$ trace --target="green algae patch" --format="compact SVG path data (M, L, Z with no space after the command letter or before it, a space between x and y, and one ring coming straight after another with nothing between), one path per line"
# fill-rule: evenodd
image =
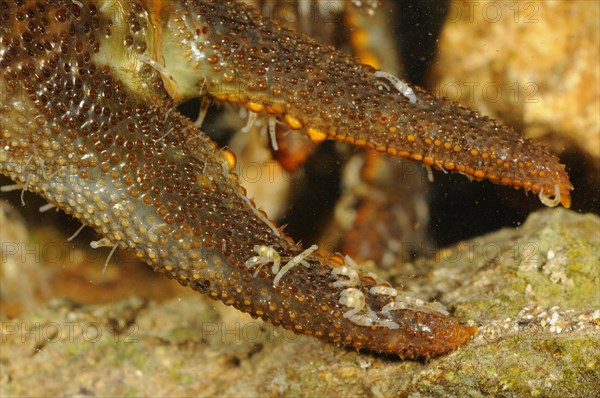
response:
M429 261L425 264L431 270L431 281L443 293L442 302L453 302L459 316L469 319L496 319L500 317L516 317L523 308L532 307L549 308L556 307L577 309L581 311L591 311L598 308L598 287L600 283L600 252L600 221L595 215L583 215L564 209L547 209L531 215L519 229L506 229L448 248L445 252L461 252L463 255L452 255L453 260ZM465 247L471 248L469 253Z

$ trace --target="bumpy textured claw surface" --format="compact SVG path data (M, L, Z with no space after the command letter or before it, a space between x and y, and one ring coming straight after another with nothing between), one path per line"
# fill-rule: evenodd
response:
M264 19L244 6L232 1L131 2L121 1L30 1L0 1L1 38L0 59L1 68L0 149L1 172L41 195L121 247L128 247L155 269L211 297L292 330L336 343L409 357L427 357L442 354L467 341L475 331L428 304L405 297L379 279L356 270L350 260L337 256L322 258L304 251L281 233L247 198L230 171L231 158L174 109L174 101L197 95L205 82L209 94L221 100L243 104L254 112L279 117L294 128L304 128L314 141L332 138L418 160L437 167L549 194L556 194L568 206L570 182L556 159L515 133L450 102L436 98L417 88L412 88L417 100L396 90L389 81L376 78L374 69L356 64L351 58Z
M541 198L554 196L556 201L544 200L545 204L570 206L571 185L567 174L558 159L530 140L524 139L511 129L446 99L439 98L418 87L410 87L394 77L357 62L332 47L321 45L259 16L233 1L197 2L187 1L180 5L161 8L157 57L171 73L170 93L177 98L197 97L201 85L206 85L210 94L225 101L241 103L257 113L281 115L292 128L305 127L308 134L315 142L333 139L419 161L439 169L459 172L477 180L487 179L495 183L521 188L540 194ZM194 11L187 14L182 9Z

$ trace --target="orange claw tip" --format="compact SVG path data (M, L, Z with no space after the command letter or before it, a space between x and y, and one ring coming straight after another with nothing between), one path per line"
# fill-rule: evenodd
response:
M478 332L478 328L472 325L460 324L456 319L434 314L424 314L417 311L416 313L406 312L402 315L404 325L412 325L402 333L389 333L387 337L381 339L378 351L397 355L403 358L431 358L446 354L465 344Z
M552 189L547 188L547 192L543 187L539 190L538 196L541 202L545 205L549 207L555 207L560 203L565 208L570 208L571 204L571 200L570 191L573 189L571 185L558 184L554 184Z
M449 327L444 333L444 338L437 341L439 342L431 347L431 351L425 353L425 356L431 357L445 354L465 344L478 332L478 328L474 326L459 324Z
M432 339L428 338L423 340L416 339L408 343L405 342L399 345L392 341L384 348L384 352L396 354L402 359L414 359L418 358L427 359L436 357L447 354L461 346L465 345L478 331L477 327L459 324L455 324L450 326L446 326L443 330L438 330L438 334Z
M476 334L477 334L479 330L476 326L470 325L457 325L456 330L456 340L457 346L464 344L469 340Z
M466 343L478 332L478 328L476 326L460 324L456 324L450 327L449 327L445 334L445 340L448 347L455 348L461 346Z
M561 193L560 202L564 208L570 208L571 204L571 197L569 191L567 191Z

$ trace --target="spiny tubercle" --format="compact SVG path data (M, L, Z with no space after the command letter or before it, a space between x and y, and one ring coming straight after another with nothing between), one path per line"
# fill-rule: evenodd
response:
M391 287L373 275L365 275L339 256L322 258L300 248L278 231L256 210L226 165L231 161L208 137L195 129L191 122L177 113L157 73L137 56L151 53L154 45L146 39L154 32L147 10L140 3L122 3L122 7L103 7L104 3L87 2L82 6L66 1L32 6L26 2L2 3L1 58L0 171L96 230L113 243L129 249L155 269L215 299L286 328L334 343L410 357L427 357L443 354L467 341L475 331L434 309L392 294ZM247 261L256 255L255 247L262 253L276 252L284 265L276 274L272 268L248 269ZM128 21L118 25L112 21Z
M435 168L461 173L475 180L486 179L494 183L521 188L537 193L545 204L570 206L570 191L572 187L567 174L558 159L530 140L524 139L512 130L455 103L435 96L418 87L412 87L388 74L363 65L331 47L320 45L309 38L260 17L257 12L234 1L186 1L161 8L157 31L161 41L157 46L157 60L164 63L173 78L166 86L173 98L184 99L198 96L200 85L205 85L209 94L224 101L243 104L251 111L269 116L278 115L293 129L304 128L309 137L316 142L332 139L418 161Z

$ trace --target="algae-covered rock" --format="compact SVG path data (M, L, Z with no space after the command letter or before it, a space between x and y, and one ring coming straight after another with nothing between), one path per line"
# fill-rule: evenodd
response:
M439 94L462 103L496 119L502 120L525 135L543 141L558 153L565 149L567 140L573 143L584 153L591 155L597 160L600 156L600 126L598 114L600 103L599 87L600 77L600 50L598 46L600 31L600 2L587 0L567 1L476 1L461 0L450 2L446 23L441 33L436 66L430 82L431 87Z
M105 305L83 306L64 300L52 300L46 307L2 323L0 396L123 396L413 396L542 396L546 397L593 396L600 381L600 306L599 301L600 219L596 216L555 209L536 212L519 229L505 229L440 251L437 257L416 264L428 271L419 281L423 285L420 294L438 299L464 320L471 319L481 330L469 344L445 356L425 362L400 360L337 347L269 325L196 294L182 297L160 304L135 297Z

